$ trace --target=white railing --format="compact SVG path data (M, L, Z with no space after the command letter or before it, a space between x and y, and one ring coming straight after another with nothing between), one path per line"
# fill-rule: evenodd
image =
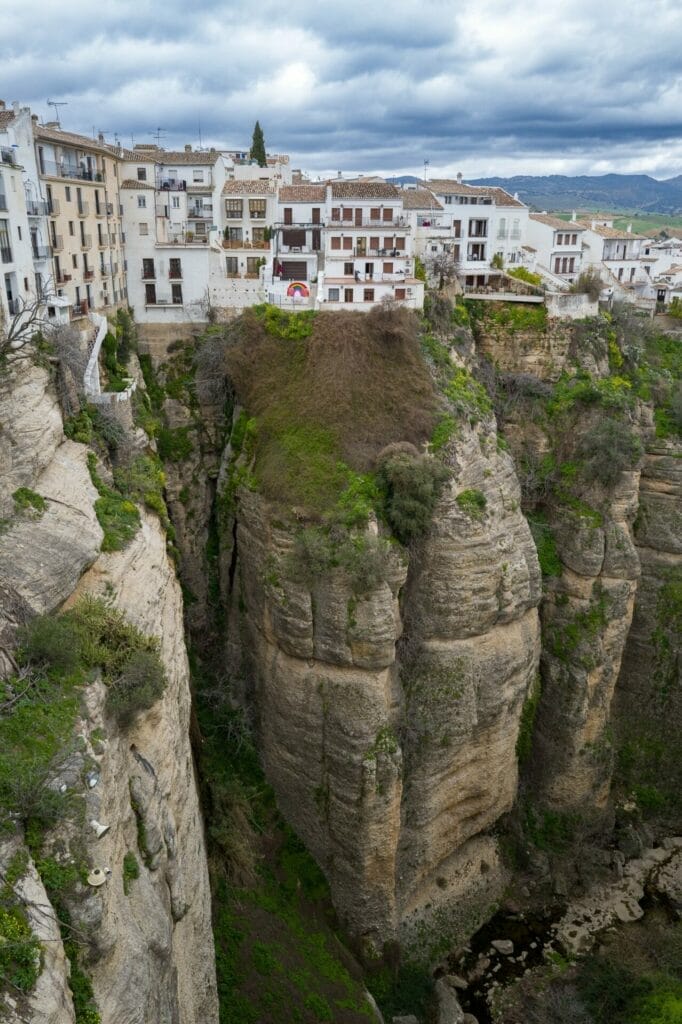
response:
M127 388L120 392L102 392L101 387L99 367L99 356L103 341L108 331L107 318L91 311L88 315L90 320L96 329L96 334L91 347L89 358L84 375L84 392L90 402L101 405L121 402L129 400L137 385L135 381L131 381Z

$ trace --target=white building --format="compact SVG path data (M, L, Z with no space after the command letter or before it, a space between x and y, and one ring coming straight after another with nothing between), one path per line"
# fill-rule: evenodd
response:
M275 304L291 308L315 306L317 298L317 285L323 253L323 235L327 214L326 204L327 192L325 184L306 183L280 186L277 199L277 210L272 239L272 262L268 269L265 283L268 290L268 300Z
M581 274L583 267L583 238L586 228L576 222L568 222L546 214L532 213L528 217L527 232L527 241L535 252L534 270L553 284L555 278L559 278L559 284L570 285Z
M453 267L458 267L461 257L461 238L454 234L451 215L445 213L444 207L429 189L420 187L404 187L401 192L404 215L410 227L414 243L414 253L428 269L433 263L444 259L452 261Z
M568 222L569 230L573 223L583 228L583 263L585 267L596 267L607 287L613 287L618 295L625 298L628 290L634 291L640 286L646 285L647 276L642 263L643 247L647 240L645 236L634 234L630 230L613 228L613 222L602 219ZM643 262L651 264L650 259Z
M367 310L384 299L390 299L416 309L423 307L424 283L414 277L414 245L411 227L404 211L401 190L386 182L365 180L347 181L336 179L326 184L325 221L322 239L322 268L318 276L317 304L319 308Z
M523 203L500 188L468 185L459 179L436 179L427 183L427 187L436 197L445 210L440 221L451 226L452 240L460 246L460 275L465 285L471 287L485 285L491 272L491 265L495 256L505 266L523 263L522 245L525 245L529 210Z

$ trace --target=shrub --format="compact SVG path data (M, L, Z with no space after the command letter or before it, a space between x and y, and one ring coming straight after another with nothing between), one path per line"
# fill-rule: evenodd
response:
M47 502L45 498L27 487L20 487L12 494L15 506L19 510L31 510L41 517L47 508Z
M468 489L461 492L456 498L456 503L462 511L472 519L479 520L483 518L487 504L485 496L481 491L474 489Z
M29 992L35 985L41 971L40 958L41 948L26 919L24 912L18 907L0 907L0 986L7 984L24 993Z
M620 420L609 418L599 420L581 440L576 451L583 461L580 473L589 481L598 481L608 487L615 484L623 471L632 470L642 456L643 448L640 440L635 431Z
M445 389L446 396L460 415L468 417L469 421L472 425L491 413L492 409L492 403L484 387L477 381L464 369L457 369Z
M540 275L530 272L524 267L519 267L512 270L507 271L508 276L512 277L519 280L537 287L542 285L542 279Z
M581 273L575 282L571 285L570 290L573 293L582 293L587 294L592 301L598 300L600 294L603 286L599 273L596 269L592 267Z
M408 544L426 532L430 525L435 508L445 482L449 477L449 470L432 457L400 453L386 459L380 464L377 475L378 484L383 496L383 513L394 534L401 543Z
M72 619L64 616L58 617L43 615L35 618L21 630L19 636L21 662L54 671L59 675L68 675L74 673L79 665L81 652L79 635Z
M541 678L538 674L527 696L522 709L516 745L516 754L520 764L526 763L531 755L534 725L541 694Z
M129 724L138 712L152 707L162 696L166 686L166 680L164 670L158 655L155 651L141 650L134 652L126 661L119 675L111 683L107 694L106 709L116 717L120 724L125 725Z
M115 490L104 484L97 471L97 459L94 452L89 452L87 460L91 478L100 496L95 502L95 512L104 534L100 550L107 552L122 550L132 540L140 526L140 516L135 504Z
M135 880L139 878L140 873L139 864L133 852L129 851L124 855L123 862L123 887L125 895L129 895L132 884Z
M176 462L186 460L192 454L193 444L189 434L190 427L185 426L176 428L160 427L158 432L157 441L159 455L163 460Z

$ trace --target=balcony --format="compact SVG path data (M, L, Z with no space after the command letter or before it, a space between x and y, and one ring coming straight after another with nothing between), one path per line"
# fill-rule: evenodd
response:
M168 276L170 280L175 280L179 281L182 280L182 270L169 270Z
M33 260L41 260L50 258L52 254L52 250L50 246L42 246L37 244L32 246L32 254Z
M69 178L76 180L91 181L100 182L104 180L101 172L95 169L68 164L64 162L57 163L53 161L43 160L40 166L40 172L43 176Z
M63 251L63 240L62 236L52 234L51 242L52 248L54 252L59 252Z
M324 222L325 226L331 228L339 230L344 230L348 228L365 228L386 229L392 227L400 228L402 232L411 230L409 222L406 217L399 217L388 220L378 219L372 219L364 216L360 222L354 219L338 220L331 219Z
M141 275L141 279L144 281L156 281L156 276L154 269L148 270L143 269Z
M14 149L11 147L0 147L0 161L4 164L12 166L19 166L17 162Z
M362 258L380 257L383 258L405 258L405 250L380 248L373 248L357 247L350 250L334 250L329 254L331 258L343 259L351 255Z
M165 178L158 178L156 182L156 189L166 191L186 191L187 185L186 180L182 180Z
M9 263L13 262L13 254L12 250L10 246L4 246L0 248L0 258L3 263Z
M72 275L59 271L56 276L57 284L61 285L62 284L70 282L72 279Z
M100 249L103 249L107 247L109 243L107 238L98 235L97 244Z
M80 246L82 250L86 249L90 249L92 245L92 235L82 235L80 241Z
M49 216L58 216L60 213L60 205L59 200L53 199L48 201L48 210L47 212Z
M245 249L268 250L270 249L270 241L260 241L238 240L223 239L222 244L224 249Z
M83 274L84 280L89 281L93 280L95 275L95 269L85 269Z
M27 208L28 217L38 217L47 215L50 212L49 205L46 201L27 200L26 204Z
M89 213L89 203L82 201L77 206L77 216L82 217L86 217Z
M193 207L189 208L187 216L190 219L213 220L213 208L203 207Z

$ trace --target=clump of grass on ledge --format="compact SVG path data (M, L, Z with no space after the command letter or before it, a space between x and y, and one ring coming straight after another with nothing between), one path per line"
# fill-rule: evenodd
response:
M26 487L21 487L14 491L12 495L16 509L22 511L31 511L40 517L47 510L47 500L36 492Z
M432 379L420 353L417 318L408 310L377 307L368 314L342 312L289 314L271 307L256 307L242 315L236 338L226 348L226 366L240 401L257 423L253 469L258 487L272 500L320 514L331 510L357 474L367 474L379 452L390 443L404 440L420 447L430 437L437 417L437 399Z

